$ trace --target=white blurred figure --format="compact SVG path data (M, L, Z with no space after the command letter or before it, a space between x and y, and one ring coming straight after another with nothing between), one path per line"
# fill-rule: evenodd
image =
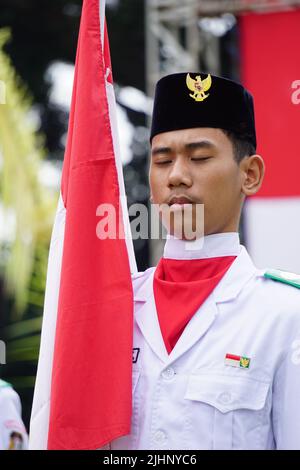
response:
M21 402L19 397L10 384L0 379L0 450L26 450L28 447L28 436L21 417Z

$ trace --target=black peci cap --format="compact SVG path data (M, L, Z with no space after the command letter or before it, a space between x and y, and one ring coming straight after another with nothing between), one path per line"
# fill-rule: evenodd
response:
M228 130L233 132L239 137L252 143L256 149L256 138L253 97L241 84L225 78L199 72L191 73L179 73L168 75L160 79L156 85L150 137L150 143L154 136L160 133L176 130L200 127L210 127Z

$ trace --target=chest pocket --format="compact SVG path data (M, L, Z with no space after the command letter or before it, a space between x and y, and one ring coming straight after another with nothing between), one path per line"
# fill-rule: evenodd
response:
M138 436L139 422L141 402L141 398L140 393L137 393L137 388L141 373L139 369L133 369L132 374L132 410L131 433L131 440L133 445L136 446L136 444ZM136 447L132 447L133 449Z
M248 448L259 448L259 440L262 417L262 411L265 405L269 387L269 383L262 382L248 377L206 374L198 374L189 376L188 384L184 398L195 402L195 403L208 405L213 408L211 414L213 422L206 423L211 432L212 448L217 449Z

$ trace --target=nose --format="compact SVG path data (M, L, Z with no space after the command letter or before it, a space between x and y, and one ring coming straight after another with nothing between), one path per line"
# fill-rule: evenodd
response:
M180 158L176 158L170 170L168 181L168 186L170 187L174 187L182 185L189 187L192 186L192 175L189 167L187 162Z

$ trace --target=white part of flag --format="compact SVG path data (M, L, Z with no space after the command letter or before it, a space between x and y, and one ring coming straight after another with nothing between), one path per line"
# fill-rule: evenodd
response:
M57 316L61 269L65 227L66 211L60 194L51 240L49 254L43 318L40 349L37 373L31 417L30 430L29 449L36 450L43 450L47 449L50 407L50 396L54 347Z

